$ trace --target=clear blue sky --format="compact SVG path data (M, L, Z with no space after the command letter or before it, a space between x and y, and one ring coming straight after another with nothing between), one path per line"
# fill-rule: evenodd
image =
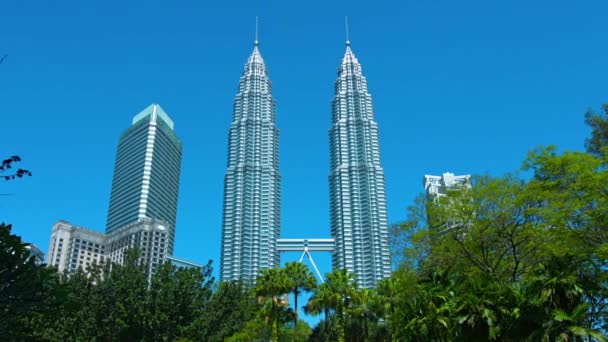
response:
M329 237L328 197L330 104L337 67L345 50L344 16L349 15L352 47L364 68L379 124L382 159L386 177L389 222L404 220L407 207L422 190L422 175L446 172L499 175L518 169L528 150L538 145L557 144L561 149L580 150L589 131L582 121L585 110L608 100L608 53L606 21L607 1L333 1L189 1L5 1L0 7L0 55L9 54L0 68L0 158L15 154L23 157L22 167L32 170L33 178L0 184L0 193L16 194L0 197L0 220L14 224L14 231L46 251L52 224L60 219L102 231L105 225L115 152L120 133L129 127L133 115L156 101L169 113L184 147L175 255L202 263L212 258L219 269L223 179L226 165L227 137L238 80L253 44L256 15L260 16L260 49L270 70L280 132L280 168L283 178L282 237ZM318 257L323 271L329 271L329 257Z

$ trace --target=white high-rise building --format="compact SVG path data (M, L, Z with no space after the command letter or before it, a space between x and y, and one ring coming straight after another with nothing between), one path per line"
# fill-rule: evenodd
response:
M272 90L266 67L256 40L253 51L248 59L239 82L238 91L234 101L232 122L229 130L228 163L224 181L224 192L220 276L222 281L241 280L248 283L254 283L261 270L278 266L280 262L276 241L280 234L281 196L281 177L279 173L279 132L276 126L275 114L275 102L272 96Z
M457 176L449 172L445 172L441 176L425 175L423 182L425 191L428 196L432 198L437 198L447 196L448 191L453 190L459 190L471 188L471 175L465 175Z
M125 251L129 249L139 249L141 260L145 266L148 277L152 276L159 265L163 263L168 255L171 227L168 222L156 219L144 218L136 222L121 227L108 235L106 241L106 256L108 260L114 263L123 264Z
M57 267L58 271L62 273L66 272L69 273L75 272L79 267L86 271L87 267L93 263L100 263L104 262L105 254L105 234L81 227L73 225L66 221L60 220L53 225L47 257L47 265Z
M330 174L329 178L331 233L337 243L332 258L333 269L345 269L354 273L359 286L367 288L373 287L380 280L387 277L391 274L384 172L381 166L378 129L374 116L371 96L368 91L366 78L363 76L361 66L351 49L349 40L347 41L346 51L338 70L338 77L335 83L335 95L332 102L332 126L329 132L330 144Z

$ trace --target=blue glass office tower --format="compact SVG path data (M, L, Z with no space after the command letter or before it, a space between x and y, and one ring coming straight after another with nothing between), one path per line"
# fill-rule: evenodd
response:
M345 269L354 273L359 286L367 288L373 287L381 279L390 276L391 270L388 239L388 229L384 173L381 165L377 124L374 118L371 96L368 92L366 79L362 73L361 67L347 40L346 52L338 69L338 77L335 83L335 95L332 102L332 126L329 132L330 144L330 174L329 178L330 198L330 223L332 236L336 241L336 247L332 256L332 265L334 269Z
M174 123L158 104L152 104L133 118L132 124L120 137L115 163L106 229L106 233L109 234L129 224L140 221L145 218L158 219L162 220L169 224L168 231L168 244L167 253L173 255L179 184L182 155L182 144L174 131Z
M279 266L280 262L275 240L280 236L280 215L281 177L279 173L278 139L279 135L275 120L275 103L271 93L271 83L267 74L267 70L256 41L253 51L248 59L239 82L238 91L234 101L232 122L229 130L228 163L224 181L224 190L221 263L220 276L222 281L241 280L252 285L262 269Z

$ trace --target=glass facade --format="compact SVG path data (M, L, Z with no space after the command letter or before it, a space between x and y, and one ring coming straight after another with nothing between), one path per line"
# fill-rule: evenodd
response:
M248 283L254 283L261 269L272 268L280 264L276 241L280 234L280 214L281 178L278 168L278 139L279 135L275 120L275 103L271 93L271 83L267 75L266 66L256 43L255 47L246 64L240 80L233 108L233 119L229 130L228 163L224 181L224 191L220 277L222 281L241 280Z
M124 226L141 220L145 218L160 219L168 223L168 233L169 237L168 250L169 255L173 252L182 152L182 144L173 130L174 126L173 122L158 104L153 104L134 117L132 125L121 135L116 156L106 229L106 233L111 233Z
M330 146L330 174L329 178L331 235L337 242L332 258L333 269L345 269L354 273L359 286L367 288L373 287L380 280L391 275L384 173L381 165L377 124L374 118L371 96L367 89L367 82L360 65L347 42L346 52L338 69L338 78L335 83L335 95L332 102L332 126L329 132Z

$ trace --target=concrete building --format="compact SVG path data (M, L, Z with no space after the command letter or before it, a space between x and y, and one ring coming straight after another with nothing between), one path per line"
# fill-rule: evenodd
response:
M166 222L167 234L167 247L169 255L173 253L180 173L182 156L182 144L174 131L174 123L164 110L157 104L152 104L134 117L131 126L121 135L116 156L106 228L106 233L110 235L121 228L147 218L158 219Z
M102 263L105 259L105 234L81 227L73 225L66 221L61 220L55 223L52 229L47 258L47 265L56 267L60 273L66 272L71 273L80 268L86 271L87 267L93 263Z
M254 283L261 270L279 266L279 254L276 248L276 241L280 234L281 196L281 177L279 173L279 150L278 146L279 132L276 126L275 102L272 96L272 90L266 67L256 40L253 50L246 63L239 84L233 107L233 119L229 130L228 163L224 181L224 191L220 277L222 281L241 280L248 283Z
M425 192L430 198L439 198L439 197L447 196L449 190L459 190L471 188L471 175L465 175L457 176L449 172L445 172L441 176L425 175L423 181Z
M138 221L119 228L109 234L105 234L71 224L63 220L59 221L53 225L48 253L47 265L56 267L60 273L73 273L80 267L86 272L88 266L94 263L112 263L123 264L125 252L128 249L137 249L142 253L140 257L150 280L158 266L167 260L178 267L194 267L202 269L202 265L172 256L168 253L170 237L169 233L171 229L169 223L163 220L144 218ZM41 264L44 260L44 254L32 244L28 248Z
M168 255L171 228L168 222L156 219L143 218L138 221L118 228L108 235L106 242L106 256L108 260L114 263L122 264L124 259L126 249L138 249L141 254L141 258L146 268L147 273L151 278L159 264L163 263Z
M366 78L362 75L362 68L351 49L349 41L346 41L346 50L338 70L338 76L334 86L335 93L332 103L332 126L329 131L330 149L330 174L329 178L331 235L337 243L332 258L333 269L345 269L355 274L357 283L362 287L367 288L373 287L377 282L391 274L384 172L381 164L378 127L374 117L372 98L368 91Z

